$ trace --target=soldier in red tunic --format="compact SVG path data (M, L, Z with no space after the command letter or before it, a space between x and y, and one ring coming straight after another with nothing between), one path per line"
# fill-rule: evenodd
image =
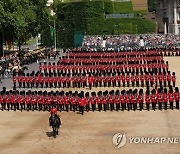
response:
M170 109L174 110L173 109L173 104L174 100L173 91L174 90L170 89L168 94L168 98L170 105Z
M150 91L148 90L147 89L145 98L146 106L146 107L149 112L150 108L150 102L151 104L150 99Z
M143 89L141 89L140 88L139 93L137 97L137 101L139 104L140 111L144 110L143 109L144 100Z
M116 105L116 110L117 112L120 108L119 94L120 93L118 89L116 92L116 95L114 96L114 100L113 100Z
M163 96L164 109L167 110L167 104L168 100L167 89L165 88L163 93L162 96L163 94L162 98Z
M175 87L176 80L175 71L174 73L173 71L172 76L173 87Z
M157 99L159 106L159 110L162 110L162 104L163 100L161 91L161 87L160 89L159 87L157 95Z
M180 98L179 94L179 90L177 86L175 89L174 96L174 97L176 104L176 109L180 110L179 109L179 96Z
M156 108L156 101L157 103L156 92L154 88L151 93L151 98L152 108L155 112Z

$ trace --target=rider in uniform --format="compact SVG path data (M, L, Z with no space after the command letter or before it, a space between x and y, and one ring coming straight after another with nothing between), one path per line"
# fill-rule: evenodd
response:
M51 117L50 115L49 121L50 127L51 125L51 118L52 114L56 115L54 116L57 117L59 121L59 126L60 124L60 118L57 114L57 109L55 105L53 105L52 109L50 111Z

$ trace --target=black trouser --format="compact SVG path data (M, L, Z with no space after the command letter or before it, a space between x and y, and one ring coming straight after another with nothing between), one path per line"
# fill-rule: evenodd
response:
M130 112L131 107L130 103L127 103L128 112L129 110Z
M175 82L173 82L173 87L175 87Z
M116 82L114 80L113 82L113 87L117 86L116 85Z
M69 104L65 104L66 110L67 113L69 109Z
M38 107L39 111L42 110L42 104L38 103Z
M139 87L139 81L136 81L136 86Z
M56 89L57 85L57 82L54 82L54 86Z
M27 110L29 111L31 108L31 104L29 102L27 105Z
M117 112L120 108L120 104L118 102L116 105L116 110Z
M148 88L149 84L149 81L146 81L146 85Z
M78 82L77 84L79 89L81 86L81 82Z
M83 116L84 112L84 106L79 106L80 108L81 113Z
M14 82L14 84L13 89L16 90L16 82Z
M60 113L63 109L63 104L59 104L59 107Z
M46 87L47 89L48 87L48 82L45 83Z
M2 108L2 112L5 108L5 104L3 103L1 103Z
M167 110L167 102L164 102L164 109Z
M92 104L92 111L94 112L96 109L96 104Z
M7 103L7 108L9 112L10 107L10 103Z
M39 83L37 81L36 85L36 88L38 88Z
M83 82L82 84L84 89L87 85L86 82Z
M143 107L143 103L142 102L140 103L139 104L140 111L142 111Z
M171 82L169 81L168 81L168 85L169 87Z
M155 112L156 107L156 103L154 102L152 102L152 108Z
M125 103L121 103L122 111L126 110L125 109Z
M23 83L19 82L19 88L21 88L22 84Z
M104 111L108 110L107 109L107 104L102 105L104 106Z
M73 111L74 113L76 110L76 105L74 104L72 105Z
M41 84L41 88L43 88L44 83L42 81Z
M59 89L61 86L61 82L58 82Z
M121 86L121 82L119 80L118 82L118 86L120 87Z
M173 109L173 101L171 101L170 104L170 109L174 110Z
M101 88L102 86L102 82L100 80L99 85Z
M159 102L159 110L162 110L162 102Z
M89 112L90 108L89 104L86 104L86 111Z
M129 81L127 81L127 87L129 87Z
M180 110L179 109L179 100L177 100L176 103L176 109Z
M92 83L89 83L89 88L91 91L92 87Z
M166 87L166 81L164 81L164 87Z
M23 88L25 88L25 84L26 85L24 81L23 83Z
M113 111L114 109L114 103L110 103L110 110Z
M135 86L135 82L133 80L132 82L132 86L134 87Z
M150 108L150 103L148 102L147 101L146 106L146 107L149 112Z
M132 106L133 104L133 110L136 111L137 107L137 103L133 103Z
M102 103L98 104L98 110L101 111L102 109L102 104L100 104Z
M141 81L141 86L144 87L144 81Z

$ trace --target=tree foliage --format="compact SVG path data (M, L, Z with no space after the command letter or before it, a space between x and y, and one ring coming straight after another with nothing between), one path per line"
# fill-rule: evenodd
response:
M148 0L148 11L153 12L151 11L156 11L156 7L155 0Z
M47 0L0 0L0 26L1 32L0 30L1 40L3 37L3 42L8 40L8 39L13 37L14 39L18 40L20 46L22 44L24 40L28 37L35 36L42 30L42 26L46 23L47 23L49 17L47 8L46 6ZM2 43L1 45L0 43L1 47L2 49ZM2 50L1 53L2 55Z

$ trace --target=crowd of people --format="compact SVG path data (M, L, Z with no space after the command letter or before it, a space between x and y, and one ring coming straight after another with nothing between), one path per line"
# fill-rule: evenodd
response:
M102 47L103 45L103 41L106 40L106 47L110 47L131 48L139 48L141 40L142 38L144 42L144 46L149 47L163 47L161 48L171 47L173 46L177 47L179 46L180 40L179 36L171 34L143 34L141 35L121 35L115 36L117 35L107 36L85 36L83 43L83 46L86 47Z

